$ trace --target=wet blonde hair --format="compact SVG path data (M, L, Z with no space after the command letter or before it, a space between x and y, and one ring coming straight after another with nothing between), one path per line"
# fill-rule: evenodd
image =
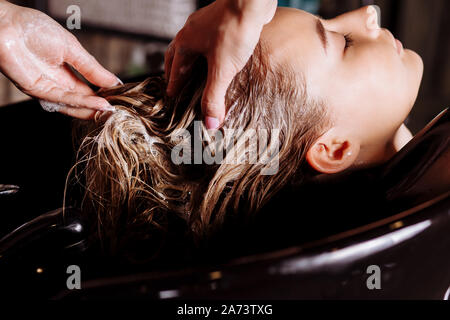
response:
M323 105L307 98L305 83L292 70L278 65L270 65L264 47L260 43L246 66L234 79L227 92L226 103L228 114L222 128L240 129L240 133L234 137L233 151L239 159L252 147L247 133L252 129L265 129L270 139L275 129L279 130L278 158L279 168L275 175L262 175L261 170L268 167L268 163L251 163L247 162L214 164L174 164L171 158L172 149L180 142L178 135L180 128L192 133L194 120L201 120L201 99L205 81L205 64L200 60L194 68L195 74L175 100L165 95L166 83L161 77L151 77L142 82L102 90L98 93L116 107L116 112L96 117L95 121L82 123L76 137L81 143L75 170L78 183L84 186L82 209L93 220L98 236L111 251L116 252L126 248L128 240L155 236L155 241L170 229L169 220L177 216L185 221L189 231L197 239L202 239L221 226L228 215L251 217L278 191L293 178L301 179L307 150L324 131L327 126L327 116ZM202 127L203 134L208 137L208 132ZM228 131L223 130L226 140Z

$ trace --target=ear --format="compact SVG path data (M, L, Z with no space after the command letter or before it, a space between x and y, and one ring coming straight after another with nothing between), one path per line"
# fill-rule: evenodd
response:
M336 130L332 129L316 141L308 151L306 158L311 167L320 172L328 174L334 174L345 170L352 166L358 157L360 150L360 143L354 138L347 134L341 134Z

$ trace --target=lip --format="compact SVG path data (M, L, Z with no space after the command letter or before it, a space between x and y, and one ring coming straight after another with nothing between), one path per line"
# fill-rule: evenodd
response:
M397 39L395 39L395 43L398 54L401 55L404 49L403 45L401 41Z
M402 55L404 48L402 42L394 37L394 36L388 29L384 29L388 36L392 41L393 42L393 46L396 50L399 55Z

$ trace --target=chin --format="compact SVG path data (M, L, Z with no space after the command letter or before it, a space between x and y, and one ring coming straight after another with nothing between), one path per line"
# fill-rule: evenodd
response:
M405 62L408 66L408 75L411 91L410 96L411 94L410 107L408 113L409 114L415 103L418 95L423 76L424 70L424 64L422 59L420 55L415 52L411 50L405 50L405 58L406 58Z
M406 49L405 51L408 57L409 58L406 59L411 60L406 63L410 64L412 70L411 71L415 73L416 77L418 80L418 87L419 87L422 80L424 69L424 64L423 60L420 55L414 51Z

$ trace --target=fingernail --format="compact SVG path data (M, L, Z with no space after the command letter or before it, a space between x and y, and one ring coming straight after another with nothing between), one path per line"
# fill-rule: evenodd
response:
M205 122L207 129L212 130L218 129L220 124L220 123L218 119L214 117L206 116L205 118Z
M115 112L116 110L117 109L113 106L105 106L102 108L102 112L103 111Z
M123 86L123 81L118 78L120 77L116 77L117 81L116 84L116 86L121 85Z

